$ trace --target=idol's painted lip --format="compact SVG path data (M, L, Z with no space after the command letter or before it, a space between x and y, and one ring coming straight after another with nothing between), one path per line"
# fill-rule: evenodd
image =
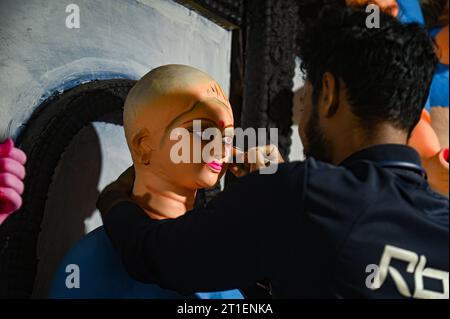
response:
M207 164L209 167L215 171L221 171L223 166L224 165L218 162L212 162Z

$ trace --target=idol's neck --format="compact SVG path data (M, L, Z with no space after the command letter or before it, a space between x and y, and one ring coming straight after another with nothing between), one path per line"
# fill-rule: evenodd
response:
M195 201L196 191L194 190L183 188L175 185L148 170L144 170L140 171L136 170L136 176L132 193L132 198L151 218L161 220L159 219L176 218L184 214L188 211L192 209Z

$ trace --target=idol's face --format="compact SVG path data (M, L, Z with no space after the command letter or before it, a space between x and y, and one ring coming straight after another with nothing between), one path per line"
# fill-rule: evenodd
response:
M165 169L175 183L183 183L183 186L191 189L208 188L214 186L220 179L226 171L231 154L231 150L234 132L232 111L229 106L216 99L210 98L199 102L189 111L176 118L167 129L167 133L163 137L163 145L160 151L160 156L164 157ZM177 163L181 152L185 152L188 151L186 158L187 162Z
M212 187L218 182L228 168L234 132L232 109L221 89L215 82L209 81L180 86L153 101L153 107L139 115L139 127L143 127L149 132L143 140L149 140L147 149L150 149L149 164L138 166L141 171L148 171L169 183L177 187L194 190ZM136 149L145 148L146 142L137 141L136 145L142 145ZM208 133L214 133L207 137Z

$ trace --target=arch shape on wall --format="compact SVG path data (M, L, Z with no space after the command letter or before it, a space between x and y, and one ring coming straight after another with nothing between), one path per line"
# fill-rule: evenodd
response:
M0 228L0 297L9 297L27 298L31 296L36 275L38 262L37 255L37 246L46 205L48 192L52 183L52 178L60 160L72 140L81 130L94 121L101 121L122 125L122 116L124 102L129 91L136 81L124 79L95 81L81 85L68 91L50 98L41 105L34 113L19 137L17 143L26 153L28 157L26 170L28 175L25 180L25 191L23 195L23 205L20 210L8 218ZM221 190L219 186L198 192L195 205L199 206L204 204L215 196Z
M62 155L76 134L84 127L90 123L114 112L122 112L125 98L135 81L122 79L113 80L95 81L81 85L61 94L49 98L35 111L17 140L17 144L27 153L28 158L27 167L27 176L25 180L25 191L23 195L23 206L19 211L8 218L0 228L0 296L15 297L30 297L38 263L36 249L47 198L47 193L52 181L52 177ZM119 122L115 124L121 124L121 117L117 117Z

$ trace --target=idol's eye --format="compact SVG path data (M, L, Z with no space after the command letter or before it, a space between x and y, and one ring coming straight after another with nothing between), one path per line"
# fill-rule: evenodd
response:
M233 144L233 137L229 136L224 136L226 137L223 137L222 141L224 142L222 143L228 146Z

